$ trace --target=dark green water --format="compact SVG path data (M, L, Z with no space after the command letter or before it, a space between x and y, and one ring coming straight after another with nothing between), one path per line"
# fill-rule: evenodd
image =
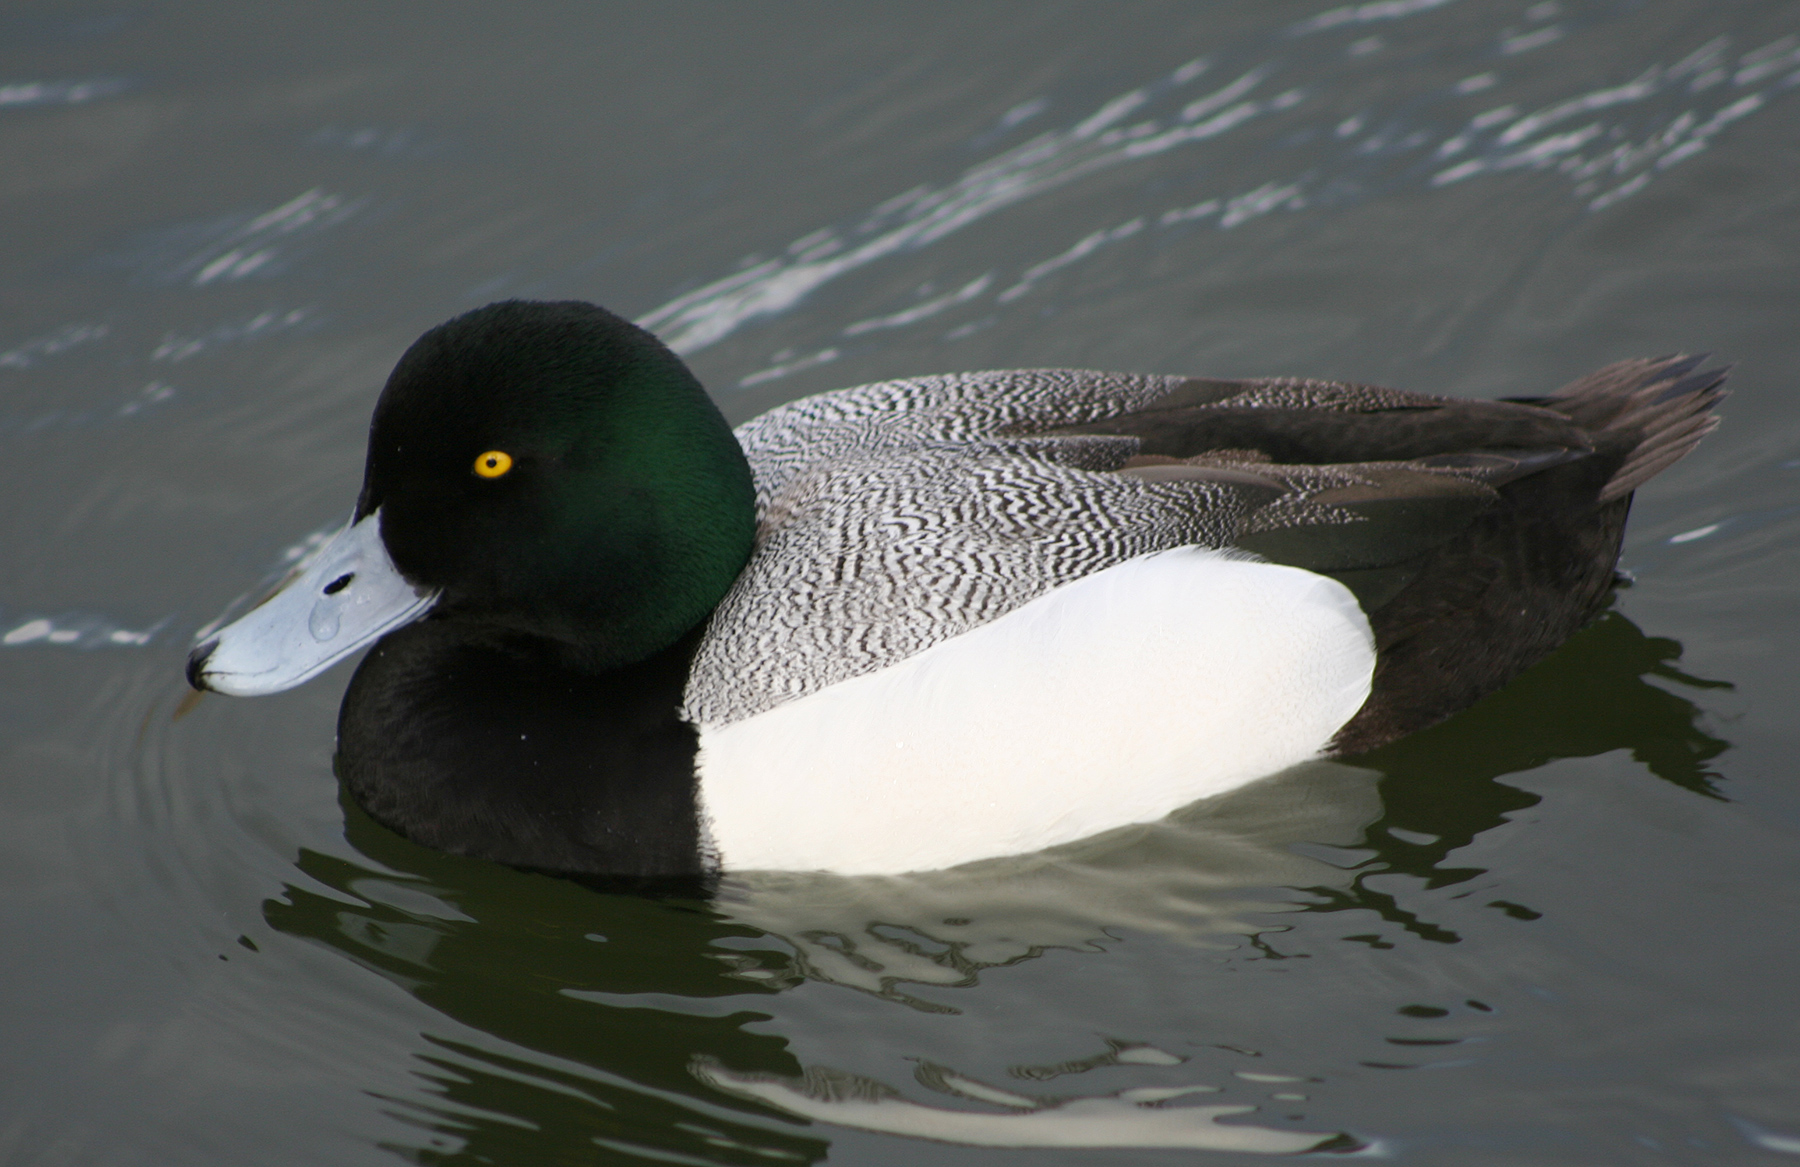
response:
M1423 1164L1782 1164L1800 1155L1800 685L1800 405L1800 7L1645 0L1137 3L90 4L69 0L0 9L0 1023L0 1163L25 1164L493 1163L1232 1164L1317 1145ZM1474 396L1541 393L1620 357L1709 349L1737 365L1723 429L1638 495L1615 610L1509 689L1448 723L1348 766L1318 766L1063 852L904 880L756 876L701 904L636 899L420 850L341 805L328 763L344 667L288 695L183 705L180 669L191 635L349 513L369 409L393 359L422 328L504 296L589 298L645 320L685 352L735 421L803 393L909 373L1058 364L1217 375L1307 374Z

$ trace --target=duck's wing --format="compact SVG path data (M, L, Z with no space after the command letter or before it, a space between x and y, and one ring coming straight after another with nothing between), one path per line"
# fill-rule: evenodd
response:
M1594 441L1586 430L1558 412L1530 404L1448 399L1355 384L1285 379L1191 382L1143 407L1092 422L1046 428L1042 436L1134 438L1139 448L1116 472L1163 482L1227 472L1256 476L1281 487L1281 494L1249 517L1236 545L1273 561L1335 576L1352 588L1369 611L1390 600L1414 576L1421 557L1453 539L1502 502L1504 488L1521 478L1597 456Z
M1617 362L1547 397L1476 401L1404 393L1373 386L1300 380L1190 381L1143 407L1087 423L1046 428L1041 434L1134 437L1140 448L1118 471L1163 480L1230 469L1284 483L1306 505L1278 504L1253 519L1239 545L1279 562L1329 573L1375 568L1411 559L1452 537L1504 499L1508 487L1523 479L1566 466L1552 480L1562 484L1562 509L1582 511L1622 498L1681 457L1718 423L1710 411L1723 395L1724 369L1698 370L1705 357L1673 357Z
M1372 698L1336 740L1339 753L1360 752L1429 725L1497 688L1551 651L1605 605L1632 491L1689 452L1719 422L1710 412L1723 396L1726 369L1701 369L1704 357L1673 356L1618 362L1548 396L1484 402L1407 395L1366 386L1280 381L1212 383L1193 401L1184 390L1097 424L1060 427L1056 432L1137 437L1143 450L1118 473L1169 477L1219 466L1267 477L1294 489L1250 517L1237 545L1276 561L1333 576L1351 588L1370 617L1381 655Z
M759 508L783 492L798 477L821 465L919 449L978 442L1092 422L1141 410L1192 383L1190 378L1066 369L1022 369L936 375L873 383L815 395L778 406L735 429L757 480ZM1111 444L1118 452L1108 469L1137 450L1137 441L1118 439Z

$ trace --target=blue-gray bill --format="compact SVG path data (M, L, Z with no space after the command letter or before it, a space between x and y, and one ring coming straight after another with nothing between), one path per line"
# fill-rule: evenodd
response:
M419 591L398 572L381 540L378 510L339 532L312 561L265 602L196 646L189 658L187 676L193 687L239 696L265 695L297 686L381 636L422 616L436 601L439 593Z

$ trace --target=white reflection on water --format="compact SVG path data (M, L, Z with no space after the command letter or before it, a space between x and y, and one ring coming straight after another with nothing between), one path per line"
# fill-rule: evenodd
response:
M196 335L166 334L149 356L151 362L178 363L225 344L255 339L292 329L313 320L317 313L310 307L288 310L273 309L260 312L245 318L216 326Z
M778 363L766 369L743 378L738 384L741 388L780 378L802 370L836 361L841 352L836 348L827 348L801 357L791 358L778 356Z
M1377 772L1334 762L1313 762L1192 807L1158 823L1132 825L1063 847L904 876L846 876L801 872L756 872L733 875L714 901L721 913L793 945L798 974L935 1012L942 1007L914 990L971 983L983 969L1012 964L1051 948L1090 949L1126 931L1158 935L1203 947L1235 947L1243 936L1281 929L1261 916L1297 910L1254 889L1331 886L1348 883L1359 851L1343 867L1318 856L1354 846L1381 811Z
M78 104L122 93L130 87L130 82L121 78L96 78L76 81L38 82L19 82L0 84L0 107L25 107L49 105Z
M901 877L847 877L808 873L749 873L730 879L713 902L719 913L792 947L791 972L728 951L715 954L747 981L787 989L806 981L856 990L931 1014L957 1011L948 1001L992 970L1039 958L1052 949L1099 951L1137 934L1153 934L1204 949L1232 950L1258 934L1284 930L1266 917L1298 909L1268 889L1346 884L1364 853L1352 850L1381 811L1376 771L1319 761L1187 809L1162 822L1129 827L1050 851ZM1025 1082L1061 1081L1061 1091L1028 1094L990 1084L955 1069L920 1061L915 1083L949 1100L1000 1108L999 1112L910 1100L894 1085L840 1067L810 1065L799 1078L734 1073L704 1058L691 1068L707 1084L806 1118L871 1131L968 1145L1023 1147L1174 1147L1276 1153L1355 1148L1344 1134L1219 1123L1218 1119L1261 1110L1261 1097L1292 1103L1292 1083L1319 1080L1281 1067L1207 1081L1188 1055L1142 1041L1109 1039L1104 1052L1051 1065L1014 1065L1007 1073ZM1108 1069L1113 1087L1080 1094L1081 1074ZM1135 1066L1150 1075L1145 1084L1118 1088L1118 1074ZM643 1004L633 996L573 992L605 1004ZM1192 1106L1193 1096L1230 1090L1229 1102ZM1245 1082L1256 1088L1255 1101L1245 1103Z
M1780 79L1763 91L1740 96L1707 113L1688 107L1637 140L1603 119L1553 133L1548 130L1618 106L1639 103L1670 91L1692 95L1708 91L1727 79L1725 38L1716 38L1671 67L1652 66L1631 82L1586 93L1551 105L1516 120L1510 106L1473 118L1467 129L1445 141L1434 154L1440 160L1473 150L1478 156L1436 172L1430 182L1437 187L1481 174L1520 168L1555 168L1577 181L1576 195L1593 195L1588 209L1598 211L1642 189L1657 173L1699 153L1728 125L1764 107L1775 92L1800 83L1800 72ZM1740 56L1727 94L1800 66L1800 41L1791 36Z
M25 341L12 348L0 352L0 367L23 369L31 367L47 358L84 344L100 340L110 332L105 324L79 322L66 325L48 334Z
M954 292L927 301L912 308L884 316L862 320L846 327L842 334L848 337L883 329L904 327L936 315L945 310L978 297L987 290L993 280L992 273L986 273Z
M1204 72L1198 61L1158 81L1112 99L1070 129L1049 132L973 168L944 188L917 187L880 204L846 233L827 228L796 240L783 257L764 261L672 301L641 318L639 324L658 333L678 353L691 353L721 340L750 319L786 311L819 286L888 255L927 246L1003 208L1065 184L1084 175L1219 134L1256 115L1258 103L1241 103L1192 125L1220 102L1253 90L1261 76L1247 73L1207 99L1191 103L1166 126L1154 120L1119 129L1116 124L1154 100L1165 97Z
M80 648L115 647L132 647L146 645L171 621L169 616L145 628L128 628L103 615L91 613L67 613L52 617L35 616L24 618L0 635L0 647L10 648L29 645L49 645Z
M1113 228L1096 232L1086 237L1064 252L1026 270L1017 283L998 294L997 299L1000 303L1007 303L1029 292L1035 282L1060 269L1084 258L1103 245L1132 236L1144 227L1144 220L1139 217Z
M1254 1112L1255 1106L1236 1104L1201 1106L1164 1104L1168 1099L1212 1089L1204 1086L1153 1092L1125 1091L1111 1095L1070 1098L1031 1098L949 1074L939 1092L1010 1109L998 1113L925 1105L911 1101L878 1082L860 1076L815 1069L796 1080L765 1074L736 1074L713 1062L696 1063L694 1075L718 1090L756 1100L801 1117L869 1131L966 1145L1000 1147L1183 1148L1277 1154L1303 1153L1343 1138L1340 1134L1220 1124L1217 1119Z
M1199 59L1100 104L1091 114L992 156L941 187L920 186L885 201L848 225L809 232L776 258L761 260L656 308L638 320L684 355L719 342L750 321L786 312L826 283L895 254L921 250L978 221L1092 174L1233 136L1263 133L1270 146L1334 140L1342 144L1334 160L1244 189L1221 188L1202 200L1101 228L997 281L999 305L1021 300L1040 280L1154 224L1158 230L1204 220L1225 231L1265 215L1349 204L1385 188L1434 189L1519 170L1553 170L1565 176L1588 212L1599 212L1644 189L1657 175L1707 149L1716 137L1800 84L1800 38L1792 35L1733 55L1728 37L1717 37L1668 65L1652 61L1628 79L1525 108L1507 101L1508 74L1485 66L1571 36L1564 24L1495 30L1493 41L1470 50L1470 73L1448 88L1430 79L1414 94L1394 88L1385 100L1407 112L1384 122L1368 111L1345 118L1331 110L1334 86L1363 84L1385 39L1364 37L1322 61L1300 61L1293 38L1412 16L1441 6L1449 0L1392 0L1335 8L1289 30L1260 62ZM985 296L992 272L957 294L856 322L842 331L845 337L918 323ZM740 380L740 388L765 383L837 356L779 361ZM1307 86L1268 93L1272 76L1296 68L1308 69ZM1231 78L1214 90L1191 97L1191 84L1206 75ZM1525 14L1533 22L1560 15L1557 4L1537 4ZM1484 93L1490 108L1472 115L1461 112L1463 100ZM1047 108L1042 99L1017 107L1019 122Z
M1395 19L1444 6L1454 0L1375 0L1365 3L1355 4L1329 10L1296 26L1290 31L1294 35L1304 35L1350 24L1360 24Z
M199 229L201 243L170 263L155 262L157 278L199 287L236 281L251 276L277 273L291 246L346 221L362 207L363 201L313 188L259 215L233 217Z
M161 380L134 383L117 394L99 400L32 410L30 395L13 393L15 386L25 386L24 381L6 383L7 409L0 413L0 434L31 434L120 420L165 403L175 396L175 389ZM95 322L74 322L0 350L0 370L23 372L35 369L72 351L106 340L113 332L107 324Z

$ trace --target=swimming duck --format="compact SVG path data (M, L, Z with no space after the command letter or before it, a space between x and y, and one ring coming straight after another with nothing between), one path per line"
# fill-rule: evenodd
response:
M1036 850L1167 813L1312 758L1356 754L1437 722L1504 684L1564 641L1606 603L1632 492L1710 432L1725 373L1687 356L1621 361L1548 396L1476 402L1302 378L1236 380L1047 369L922 376L797 399L732 430L691 372L651 334L593 304L508 301L469 312L427 332L402 355L375 407L362 489L348 526L271 599L194 648L187 671L194 687L247 696L291 688L369 644L341 702L335 769L374 819L426 846L549 871L648 878L759 868L893 874Z

